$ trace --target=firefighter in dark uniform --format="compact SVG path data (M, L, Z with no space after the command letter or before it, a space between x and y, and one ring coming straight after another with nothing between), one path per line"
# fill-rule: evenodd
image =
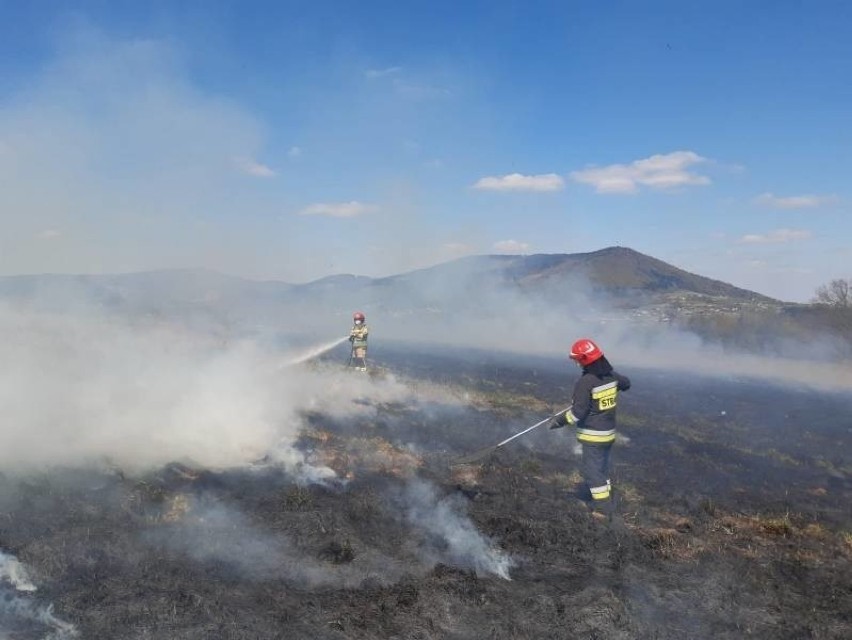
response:
M630 389L630 380L615 371L598 346L592 340L584 338L576 341L572 346L570 356L583 370L573 389L573 402L571 408L553 417L550 424L551 430L568 425L576 426L576 436L582 447L582 457L581 472L591 494L591 507L594 515L609 517L613 515L612 485L610 477L610 452L616 436L616 412L618 393Z

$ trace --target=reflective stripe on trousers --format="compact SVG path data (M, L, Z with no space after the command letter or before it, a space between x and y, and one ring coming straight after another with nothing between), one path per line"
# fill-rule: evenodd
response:
M603 431L579 428L576 431L576 436L578 441L599 444L613 443L615 439L615 429Z
M590 487L590 490L593 500L608 500L611 496L611 484L606 484L598 487Z
M584 481L588 486L594 503L605 510L610 509L612 494L612 487L610 477L610 452L613 445L609 444L595 445L583 444L581 470Z

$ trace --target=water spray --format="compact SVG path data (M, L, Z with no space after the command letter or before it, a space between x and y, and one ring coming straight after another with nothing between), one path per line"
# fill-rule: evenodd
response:
M282 365L283 368L303 363L319 356L327 352L348 340L348 336L343 337L327 343L310 348L297 356L289 360Z

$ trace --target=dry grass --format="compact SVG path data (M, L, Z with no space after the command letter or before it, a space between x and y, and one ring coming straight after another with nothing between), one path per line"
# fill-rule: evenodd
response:
M707 525L708 538L719 552L733 552L751 558L766 558L779 553L805 566L815 566L825 563L827 558L841 554L852 555L852 533L843 533L838 536L819 522L804 522L789 513L778 515L756 515L752 516L731 514L720 515Z
M541 481L547 484L551 484L558 487L570 490L582 482L582 478L578 470L573 470L570 474L558 473L554 473L541 477Z
M535 475L540 473L542 469L542 465L539 461L532 458L529 458L522 461L519 466L520 472L526 474Z
M780 462L794 466L800 466L800 462L796 460L790 456L786 454L781 452L774 448L771 448L766 451L766 457L776 460Z
M313 501L312 495L308 489L304 487L296 485L291 487L285 492L283 501L285 506L290 510L300 510L310 507Z
M160 516L159 520L163 522L176 522L183 519L190 510L190 504L189 497L185 494L179 493L170 497L166 502L166 507Z
M453 482L460 485L467 486L475 485L479 484L482 473L482 465L458 465L451 468L451 473L450 477Z
M852 532L846 531L841 533L840 537L843 545L847 553L848 554L852 554Z
M537 397L529 394L508 391L499 387L492 389L472 388L464 386L456 388L456 393L465 399L466 403L480 410L490 411L499 416L508 417L516 417L526 412L549 414L553 412L553 408L549 404ZM481 385L481 380L475 382Z
M701 541L676 528L664 527L635 527L634 530L647 548L656 556L678 562L685 562L693 560L707 548Z
M785 514L779 517L755 518L758 527L761 532L770 536L777 536L788 537L792 536L794 532L794 528L790 521L789 514Z
M634 506L643 502L644 498L637 488L633 485L628 483L617 483L613 489L618 493L619 498L627 505Z
M423 459L410 451L396 446L381 437L351 437L331 434L320 430L314 430L305 433L304 437L314 440L317 445L314 455L317 463L333 469L340 477L353 478L358 471L372 473L388 474L403 478L410 477L424 464Z

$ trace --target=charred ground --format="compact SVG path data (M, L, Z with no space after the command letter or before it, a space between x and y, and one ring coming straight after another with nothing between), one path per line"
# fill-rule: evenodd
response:
M312 483L267 463L218 473L178 463L143 477L130 477L115 469L60 471L0 479L0 548L27 565L40 591L24 596L33 605L53 604L56 617L74 624L81 638L194 638L846 638L852 631L852 488L849 483L852 403L848 397L768 386L755 380L721 380L625 370L635 383L622 405L614 475L625 525L615 528L592 521L576 496L579 477L573 441L567 432L536 431L504 448L481 465L451 466L456 456L499 441L565 404L574 373L562 361L467 353L384 349L375 381L391 376L448 389L460 403L380 404L363 397L367 411L345 419L310 413L299 446L314 464L334 469L337 478ZM7 593L0 623L8 638L74 637L43 617L21 615ZM490 541L490 549L461 546L434 519L452 520L458 535ZM499 576L501 562L510 558L509 581Z

